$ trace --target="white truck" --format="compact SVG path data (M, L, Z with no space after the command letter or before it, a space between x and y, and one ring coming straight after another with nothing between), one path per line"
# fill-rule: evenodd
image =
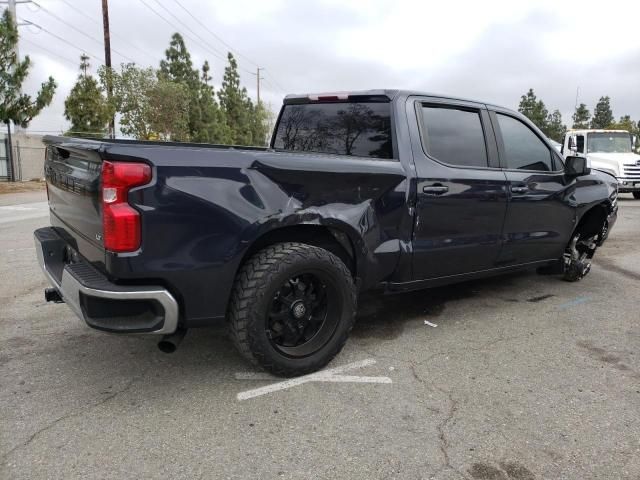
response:
M632 152L638 138L623 130L591 129L583 130L569 130L565 135L561 148L561 152L564 157L570 156L582 156L587 158L593 168L613 175L618 180L618 189L620 193L632 193L635 199L640 199L640 156Z

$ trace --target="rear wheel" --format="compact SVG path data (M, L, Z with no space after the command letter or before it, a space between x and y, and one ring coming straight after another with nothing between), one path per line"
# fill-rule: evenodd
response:
M300 243L282 243L268 247L251 257L243 266L238 274L234 287L228 317L231 337L240 353L251 362L275 374L283 376L294 376L313 372L323 367L342 349L353 325L356 305L356 292L351 273L340 259L324 249Z
M632 192L634 198L636 199L640 199L640 192Z

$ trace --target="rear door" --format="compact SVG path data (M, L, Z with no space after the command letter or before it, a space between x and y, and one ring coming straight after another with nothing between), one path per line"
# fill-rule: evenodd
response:
M486 107L481 104L427 97L412 97L407 104L407 116L416 118L417 122L410 122L412 145L417 173L417 197L413 244L414 280L429 279L485 270L494 268L500 252L502 229L507 207L507 180L497 161L497 147Z
M495 131L501 163L509 183L509 202L504 228L504 245L499 258L500 265L520 264L559 258L564 250L575 219L575 208L570 189L571 183L566 181L561 157L549 143L543 139L543 135L522 118L510 111L495 109L490 114Z

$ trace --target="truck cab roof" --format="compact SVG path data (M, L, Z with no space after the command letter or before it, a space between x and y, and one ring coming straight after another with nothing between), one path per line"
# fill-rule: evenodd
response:
M312 102L333 101L343 101L351 99L369 99L381 101L391 101L400 96L416 96L429 97L447 100L452 100L478 103L476 104L494 105L493 103L480 101L472 99L421 91L412 90L390 89L372 89L368 90L363 90L332 92L292 94L285 95L283 104L295 104Z

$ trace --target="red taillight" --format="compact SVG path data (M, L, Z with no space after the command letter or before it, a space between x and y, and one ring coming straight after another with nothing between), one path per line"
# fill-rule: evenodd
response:
M151 182L152 176L151 169L148 165L141 163L115 162L103 161L102 166L102 199L103 221L103 237L105 249L115 252L131 252L140 248L141 240L141 231L140 216L138 212L127 203L129 189Z

